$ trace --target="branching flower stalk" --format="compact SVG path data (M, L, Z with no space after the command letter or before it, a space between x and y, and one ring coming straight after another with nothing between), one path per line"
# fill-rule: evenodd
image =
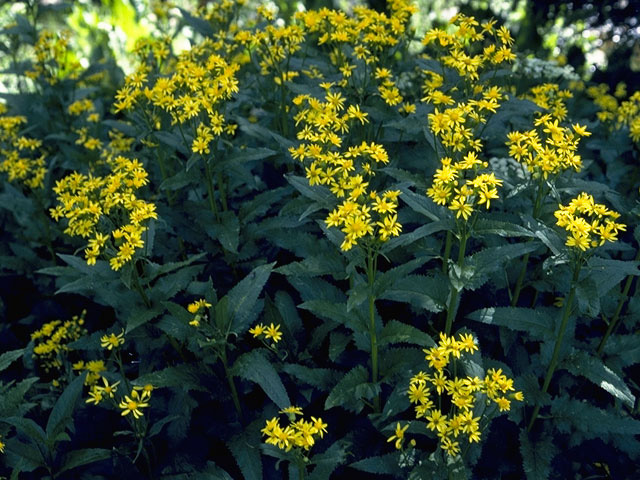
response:
M604 205L595 203L593 197L583 192L573 199L566 206L560 205L554 214L557 219L557 225L566 229L569 234L565 244L569 248L568 253L571 260L573 272L569 293L564 305L564 309L551 360L547 370L541 391L544 395L548 389L558 363L563 339L571 312L581 268L588 258L590 249L602 245L608 241L615 242L619 231L626 231L626 225L616 222L620 214L610 210ZM540 410L540 404L537 400L530 422L526 431L531 431Z

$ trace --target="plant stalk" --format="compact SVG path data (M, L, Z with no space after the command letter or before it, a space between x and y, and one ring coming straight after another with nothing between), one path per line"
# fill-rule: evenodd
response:
M371 346L371 369L372 383L377 385L378 379L378 352L377 337L375 319L375 304L374 285L377 266L377 254L369 248L367 261L368 293L369 321L369 331ZM380 398L378 394L374 398L374 412L380 412Z
M541 392L545 394L547 391L558 363L561 346L568 322L575 294L577 282L578 281L581 265L581 260L579 259L576 263L571 284L570 292L565 304L559 331L556 340L550 363L546 374ZM528 433L531 430L540 410L540 403L537 401L530 421L527 428Z
M458 290L452 285L452 290L449 304L447 308L447 313L445 329L445 334L450 335L457 307L460 291ZM460 243L458 255L458 267L462 268L466 251L466 245L468 237L466 231L463 231L460 236Z
M521 269L519 273L511 302L512 307L516 306L522 289L523 283L527 270L530 253L527 253L523 258ZM534 205L533 218L538 219L542 205L543 192L544 188L544 184L541 176L541 180L538 185L538 188ZM532 241L530 239L526 241Z
M453 236L451 231L447 230L443 260L442 270L445 275L449 274L448 273L448 264L450 256L452 245L452 238Z
M607 329L597 349L597 355L601 356L608 339L615 329L618 323L620 314L627 299L630 288L634 277L630 275L627 278L623 288L621 297L613 316L610 321ZM640 261L640 247L636 254L634 261Z
M228 364L226 352L226 347L223 347L221 354L221 358L225 374L229 387L234 405L240 419L243 417L238 395L234 380L234 378L229 369Z

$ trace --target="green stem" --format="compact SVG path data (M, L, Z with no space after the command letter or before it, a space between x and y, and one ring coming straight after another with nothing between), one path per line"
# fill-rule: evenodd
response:
M228 364L226 352L226 346L222 348L221 357L225 374L229 387L234 405L240 419L242 419L242 411L237 391L234 380L234 378L229 369Z
M444 274L447 275L448 273L448 264L450 256L452 245L452 240L453 234L449 229L446 235L445 246L442 269Z
M451 296L447 310L447 313L445 329L445 334L450 335L451 330L457 308L458 299L460 291L452 286ZM463 231L460 235L460 245L458 255L458 267L461 269L463 265L466 251L466 245L468 237L466 231Z
M522 288L524 279L527 271L528 263L530 255L529 251L523 258L520 272L519 273L513 295L511 301L511 306L513 307L517 305L518 301Z
M568 322L579 276L581 265L581 259L578 259L575 264L569 295L564 306L564 309L559 331L556 340L551 360L546 374L541 392L544 395L547 391L558 363L561 346ZM540 409L540 403L537 401L530 421L526 431L531 431Z
M300 454L299 454L296 460L297 467L298 471L298 476L299 480L305 480L306 476L306 466L303 459Z
M377 253L368 248L367 255L367 267L368 287L369 327L369 331L371 346L371 361L372 383L377 385L378 379L378 352L377 337L375 319L375 306L374 285L377 266ZM377 394L374 399L374 412L380 412L380 398Z
M511 302L512 307L516 306L523 286L523 282L526 275L530 253L527 253L523 259L521 269L519 273ZM538 219L542 205L544 186L542 177L538 184L538 188L534 205L533 218ZM529 238L528 242L532 240Z
M227 202L225 185L223 177L221 172L219 171L218 170L217 175L218 188L223 211L223 212L227 212L228 210L228 206Z
M610 321L607 329L597 349L597 355L601 356L607 341L610 336L615 329L618 323L620 314L625 303L628 297L628 294L634 277L630 275L627 278L623 288L621 297L613 316ZM634 261L640 261L640 247L636 254Z
M137 265L135 262L132 269L133 271L133 278L134 286L137 291L141 297L146 307L149 308L151 307L151 303L149 299L141 285L139 279L139 275L137 269Z
M205 171L207 183L207 188L210 206L210 207L216 218L219 223L220 219L219 213L215 199L215 193L212 174L208 161L203 157L205 167Z

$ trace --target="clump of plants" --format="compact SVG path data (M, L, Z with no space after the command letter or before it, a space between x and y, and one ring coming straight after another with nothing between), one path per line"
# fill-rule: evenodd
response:
M0 307L4 347L0 362L0 473L13 478L311 478L550 478L633 478L640 453L636 374L640 338L637 334L639 256L638 94L567 79L533 78L507 27L461 14L416 40L411 20L418 7L407 0L389 0L384 12L357 5L350 13L333 8L310 9L285 16L266 5L227 0L187 9L163 3L154 9L155 26L129 53L130 72L124 76L109 62L82 62L71 35L44 28L42 7L27 1L0 34L11 50L8 88L0 106Z

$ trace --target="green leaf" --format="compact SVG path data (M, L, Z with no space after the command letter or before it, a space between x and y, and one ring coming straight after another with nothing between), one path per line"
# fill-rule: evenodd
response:
M218 240L224 249L232 253L237 253L239 242L240 225L238 219L232 211L222 212L221 222L209 226L207 233L213 238Z
M370 290L369 286L365 283L359 283L349 290L348 294L347 307L347 313L349 313L355 308L359 306L363 303L368 299Z
M522 256L537 249L538 245L534 242L523 242L525 243L508 244L495 247L490 247L482 250L474 254L468 258L469 265L473 267L474 271L474 275L486 275L494 272L502 268L509 261Z
M616 436L621 435L632 436L640 434L640 421L626 415L617 415L613 413L599 408L586 401L571 398L566 395L553 400L551 404L551 414L554 420L554 424L559 431L566 433L580 432L584 438L602 438L605 442L608 435Z
M447 282L440 278L434 276L412 275L401 277L391 288L388 288L379 298L393 301L409 303L414 307L421 310L426 310L435 313L442 311L446 308L446 303L448 292L448 287Z
M251 320L250 313L270 275L276 262L264 265L255 268L226 295L228 302L227 314L231 322L231 330L238 334L243 334L248 328Z
M19 431L23 433L32 440L31 441L44 447L46 443L46 434L44 431L36 422L29 418L15 417L10 417L0 420L3 422L13 426Z
M158 131L153 134L157 140L166 145L187 156L190 153L187 149L181 137L177 134L166 131Z
M640 269L638 268L640 262L615 260L597 257L593 257L588 261L589 275L597 289L597 293L598 297L602 297L628 276L636 276L640 275Z
M315 185L313 186L309 185L309 181L304 177L292 175L286 175L285 178L295 189L305 197L317 202L328 208L330 206L334 203L334 196L327 187L320 185Z
M181 364L176 366L168 367L164 369L145 374L132 381L132 385L143 386L147 384L151 384L156 388L164 388L171 387L181 389L187 391L193 390L198 391L205 391L206 387L202 384L201 375L203 366L195 364Z
M330 275L338 273L344 273L344 265L343 256L338 253L334 248L332 251L316 255L309 256L298 262L293 262L278 268L274 270L282 275L293 276L313 276Z
M314 455L311 459L311 464L316 465L308 477L309 480L325 480L330 478L331 474L337 467L345 462L348 454L349 443L342 441L338 441L332 443L326 451L320 454Z
M266 357L258 350L254 350L244 354L237 359L232 368L234 374L244 379L258 384L272 401L281 409L283 409L291 405L287 392L275 369Z
M368 327L365 321L360 315L359 311L348 312L345 303L341 303L324 300L310 300L298 305L299 308L310 311L317 316L326 320L331 323L338 324L343 324L355 332L368 332Z
M187 259L187 260L179 262L171 262L161 265L153 263L149 264L147 274L144 280L148 283L163 275L182 268L191 264L199 260L207 255L207 252L203 252L192 256Z
M4 370L10 366L14 361L22 357L25 349L19 349L17 350L10 351L3 353L0 357L0 372Z
M384 243L380 252L387 253L399 247L405 247L423 238L438 232L443 231L453 230L455 223L451 220L438 220L422 226L408 233L395 237Z
M413 344L425 347L431 347L437 345L429 335L410 325L394 320L390 320L385 326L380 334L379 341L379 346L381 347L389 344L406 343Z
M111 457L111 450L96 448L89 448L87 449L80 449L69 452L65 457L63 465L57 473L61 473L81 466L100 461L105 460Z
M0 403L0 417L8 417L21 414L29 408L24 398L27 391L39 380L38 377L30 377L19 382L14 386L8 390L6 390L9 386L5 386L0 392L2 400Z
M137 328L143 325L157 317L163 311L158 307L155 306L151 308L141 307L135 307L129 314L125 321L126 329L126 334L128 334Z
M239 163L260 160L276 155L278 152L272 149L261 147L257 148L253 148L240 149L236 150L228 156L224 158L224 161L217 163L214 167L214 171L224 166L228 163L238 164Z
M487 324L491 324L509 328L513 330L526 332L534 337L542 339L553 338L554 334L554 321L552 316L546 309L532 309L517 307L492 307L478 310L469 314L467 318Z
M476 223L473 230L474 234L479 236L482 235L497 235L503 237L534 237L534 233L528 229L519 225L505 221L491 220L483 218L479 218Z
M255 443L255 439L248 438L247 431L227 443L228 446L245 480L260 480L263 478L261 457L259 448L251 442L252 439Z
M181 418L181 415L169 415L153 423L147 435L147 438L151 438L159 434L164 426L172 422Z
M49 416L46 428L47 441L52 449L56 440L60 433L64 432L68 424L72 421L72 417L75 406L82 393L84 381L86 375L80 375L71 382L65 389L56 402Z
M548 480L551 470L551 462L557 453L557 449L549 438L544 438L535 443L531 442L526 431L522 429L519 436L520 442L520 450L523 461L523 469L528 480Z
M593 356L582 350L574 350L560 365L575 375L583 376L589 380L626 404L632 409L635 404L636 399L628 387L618 374L609 368L597 357Z
M192 15L186 10L180 7L178 7L182 15L184 22L191 27L197 32L206 37L212 37L214 33L213 28L210 23L203 19Z
M629 335L611 335L604 347L604 355L609 358L619 358L624 367L640 363L640 336L636 334Z
M430 257L421 257L419 258L413 259L401 265L382 273L377 273L374 285L374 293L377 298L382 296L388 288L389 288L401 279L406 277L410 273L422 266L430 260Z
M302 384L307 384L319 389L320 390L327 390L331 385L335 384L339 375L338 371L325 368L312 368L301 365L288 363L283 366L283 371L298 380Z
M398 462L398 452L394 452L381 456L371 457L349 464L349 467L372 474L381 474L397 475L400 469Z
M401 188L402 195L400 197L412 210L425 216L435 222L441 220L444 215L441 208L436 205L433 201L424 195L420 195L413 192L407 188Z
M369 377L368 371L361 364L348 372L331 391L325 402L325 409L327 410L334 407L339 406L358 413L364 408L364 404L361 399L357 394L358 388L364 384L367 384Z

